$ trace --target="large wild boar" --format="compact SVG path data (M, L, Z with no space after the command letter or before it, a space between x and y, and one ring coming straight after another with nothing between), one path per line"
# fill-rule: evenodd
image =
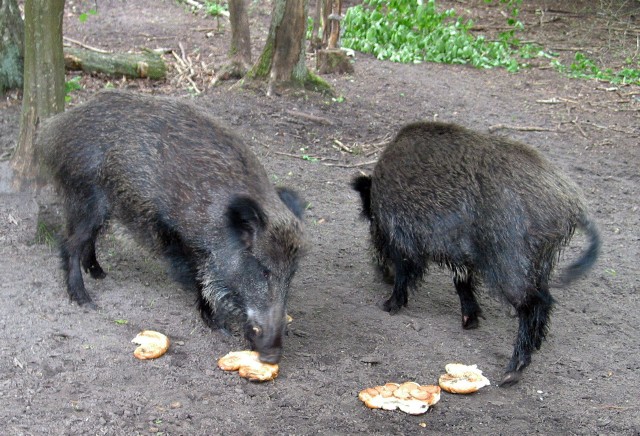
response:
M351 186L360 193L364 216L369 219L372 244L382 270L395 274L392 294L381 306L392 314L408 303L408 289L416 286L425 273L430 262L450 268L461 305L463 329L476 328L481 311L474 294L481 281L498 296L513 306L519 318L519 329L512 356L501 384L508 385L518 382L522 371L530 362L533 349L539 349L546 334L553 300L549 292L549 279L561 250L568 243L576 228L583 228L589 239L589 247L577 261L568 267L561 278L561 282L567 283L585 273L596 261L600 243L597 228L588 215L584 200L577 187L537 151L522 143L472 131L456 125L436 122L419 122L404 126L382 153L371 176L357 176Z
M37 148L64 200L66 231L61 242L61 256L69 297L79 304L95 307L84 285L81 268L97 279L106 276L96 258L95 243L101 229L112 219L120 221L145 245L166 257L176 280L197 291L199 308L206 323L213 327L225 327L238 318L245 327L245 336L263 361L274 363L281 359L286 318L287 295L303 246L302 216L304 205L295 192L285 188L275 189L262 165L240 138L218 122L203 109L179 100L147 96L118 91L103 91L88 102L44 122L38 131Z

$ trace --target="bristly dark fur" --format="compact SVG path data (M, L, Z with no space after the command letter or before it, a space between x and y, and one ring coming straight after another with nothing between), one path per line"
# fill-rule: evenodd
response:
M371 176L358 176L353 179L352 184L353 189L360 193L361 200L362 204L362 216L370 220L372 218L371 209L371 190L372 180Z
M302 222L303 202L292 189L273 187L263 166L241 139L203 110L183 101L116 91L102 91L88 102L45 121L40 127L36 143L37 154L43 160L64 200L67 223L60 253L69 296L75 303L95 306L84 285L82 268L95 279L106 276L96 259L95 242L100 231L110 218L120 220L142 243L167 259L173 276L181 284L198 292L198 306L205 322L210 326L227 327L233 318L240 320L251 333L251 346L259 351L265 361L275 362L280 359L289 284L297 266L301 250L290 249L303 245Z
M453 271L454 285L461 301L462 325L464 329L477 328L481 314L475 295L481 280L498 296L514 306L520 319L519 333L503 384L515 383L546 335L553 299L549 292L549 279L562 249L570 240L576 228L582 228L590 238L589 247L580 259L566 269L561 281L567 283L585 273L597 259L600 243L596 226L588 217L584 201L577 187L539 153L529 146L503 138L479 133L452 124L428 122L418 122L404 126L382 154L371 176L356 176L351 185L361 195L363 216L369 218L372 244L378 256L380 266L395 273L393 293L381 306L392 314L408 303L408 291L422 279L430 262L445 266Z

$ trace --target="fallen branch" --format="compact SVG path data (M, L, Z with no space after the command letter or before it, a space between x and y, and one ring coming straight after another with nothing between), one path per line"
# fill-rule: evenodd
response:
M162 79L166 78L166 66L160 55L150 51L146 51L138 54L124 53L98 53L85 49L79 49L68 47L64 47L64 54L65 67L70 70L81 70L87 73L103 73L113 77L119 77L124 76L132 78L139 78Z
M105 50L91 46L85 44L81 42L74 39L63 36L64 40L77 45L86 49L92 51L99 53L106 54L112 53L112 51Z

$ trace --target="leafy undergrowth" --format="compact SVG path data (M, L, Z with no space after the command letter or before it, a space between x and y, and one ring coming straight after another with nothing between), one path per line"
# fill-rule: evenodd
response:
M640 62L629 58L620 70L598 67L595 62L580 52L576 53L574 61L567 66L536 44L523 44L515 35L525 26L518 20L520 0L499 0L507 5L510 13L507 19L508 30L499 34L498 40L489 41L483 36L474 36L471 32L474 22L458 17L453 9L438 11L435 0L422 1L410 0L364 0L362 4L348 8L344 21L343 47L375 55L378 59L404 63L417 63L425 61L454 64L467 64L480 68L501 67L513 72L527 66L527 60L534 58L547 58L556 70L571 77L604 81L616 84L631 84L640 85Z

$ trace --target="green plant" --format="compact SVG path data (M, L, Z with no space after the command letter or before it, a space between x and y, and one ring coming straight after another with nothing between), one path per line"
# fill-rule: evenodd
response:
M303 160L311 162L317 162L318 160L318 158L313 157L306 154L303 154L302 157Z
M85 23L90 15L93 16L97 15L97 10L95 9L90 9L90 10L86 12L82 12L78 17L78 19L81 23Z
M71 98L70 94L74 91L81 89L82 89L82 86L80 82L81 78L81 76L76 76L66 81L65 82L65 101L66 103L70 102Z
M610 68L600 69L594 61L581 52L575 52L574 60L568 67L564 65L557 60L552 61L552 66L562 73L574 78L598 80L609 82L613 84L631 84L640 85L640 61L636 61L635 66L630 58L626 59L626 66L617 71Z
M505 4L509 10L509 14L506 19L509 29L499 33L500 39L506 43L515 46L520 45L520 41L516 36L516 32L524 29L524 24L519 19L520 7L522 3L522 0L499 0L500 4ZM487 3L493 3L493 0L483 0Z
M517 41L512 33L507 34L498 41L489 41L483 36L474 37L469 31L473 24L471 20L464 21L456 15L452 9L441 12L437 10L435 0L422 1L410 0L364 0L363 4L348 9L344 22L343 46L356 50L374 54L377 58L406 63L418 63L424 61L458 64L469 64L481 68L504 67L511 71L517 71L521 65L518 60L518 52L512 47ZM514 9L512 13L517 17L518 10ZM514 33L516 28L514 19Z
M225 2L213 0L207 0L204 2L204 6L206 13L214 17L227 16L229 15L228 6Z

